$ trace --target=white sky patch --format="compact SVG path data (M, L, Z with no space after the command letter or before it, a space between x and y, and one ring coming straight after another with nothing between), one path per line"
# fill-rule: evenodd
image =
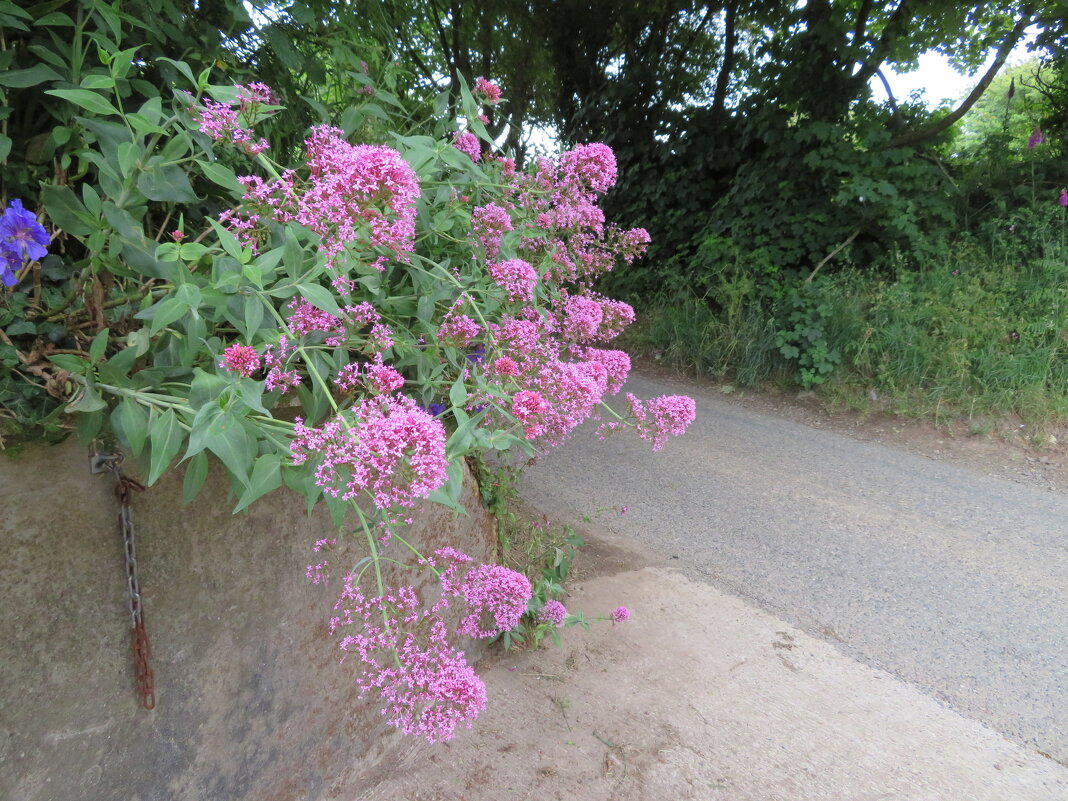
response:
M975 86L995 59L995 53L991 50L983 67L970 75L963 75L950 65L945 55L932 51L920 55L918 69L907 73L897 73L888 67L884 71L896 100L901 101L917 91L921 92L923 101L931 110L943 103L955 103L965 97ZM1020 64L1033 56L1026 49L1039 31L1034 27L1027 30L1022 40L1009 55L1005 66ZM885 98L885 90L880 80L876 76L871 82L875 99Z

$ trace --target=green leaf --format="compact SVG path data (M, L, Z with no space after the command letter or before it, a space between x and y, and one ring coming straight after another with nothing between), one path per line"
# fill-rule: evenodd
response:
M319 285L315 284L301 284L297 286L298 292L310 303L317 308L332 314L337 314L339 309L334 296L330 291Z
M66 370L73 373L84 374L88 372L90 365L85 360L75 356L67 354L54 354L47 357L50 362L61 369Z
M219 399L222 394L230 385L229 380L223 376L213 373L209 373L199 368L194 368L194 377L190 386L188 402L191 408L196 410L208 403Z
M25 69L8 71L0 73L0 85L16 88L23 88L35 86L46 81L61 80L62 76L50 67L39 62L35 66Z
M201 452L190 458L187 465L183 482L183 501L188 504L196 497L203 485L208 473L209 461L206 453Z
M254 501L281 486L280 457L276 454L270 453L261 456L257 459L253 468L248 487L241 497L237 506L234 510L235 514L245 509Z
M199 83L194 76L190 67L185 62L179 61L164 57L161 57L156 60L171 64L181 72L181 74L187 78L192 86L199 89Z
M103 399L99 391L92 385L87 385L76 400L68 404L65 409L69 412L78 412L85 413L94 412L106 408L106 403Z
M93 91L84 89L70 89L68 90L47 90L46 94L58 97L96 114L106 116L121 114L107 99Z
M10 153L12 145L12 140L7 136L3 134L0 134L0 162L4 161Z
M143 312L135 316L144 319L151 319L150 328L150 334L154 336L163 328L185 316L189 311L189 305L176 297L171 297L163 300L149 309L153 314L142 318Z
M84 89L112 89L116 85L114 80L110 75L96 74L89 74L81 82L80 87Z
M75 236L87 236L93 232L93 219L81 201L67 185L62 186L49 184L41 187L41 199L50 219L61 229Z
M200 167L206 177L214 183L223 188L229 190L234 197L242 197L245 190L244 186L237 180L235 172L231 169L221 164L198 159L196 162Z
M133 455L138 455L142 452L148 433L148 413L144 407L131 398L124 398L112 413L112 426L118 431Z
M90 364L95 364L101 360L105 353L108 342L109 333L110 329L103 329L94 338L90 346L89 353L89 360Z
M244 316L245 334L246 340L250 343L253 341L255 333L259 330L263 320L265 311L263 301L259 295L249 295L245 297L244 310Z
M240 417L224 412L215 417L208 427L205 437L206 446L220 459L230 472L232 476L242 483L246 488L250 486L248 472L254 452Z
M454 407L461 408L467 402L467 391L461 374L450 389L449 396L449 400Z
M176 164L164 165L161 157L157 156L152 158L145 169L138 178L137 189L149 200L182 203L195 201L197 197L184 170Z
M152 486L167 468L180 449L185 436L173 410L169 409L151 423L149 435L151 447L150 469L147 483Z

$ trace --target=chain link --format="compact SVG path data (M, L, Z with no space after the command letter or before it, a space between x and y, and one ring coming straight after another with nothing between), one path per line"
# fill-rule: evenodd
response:
M122 538L128 590L132 648L134 659L135 680L142 705L149 710L155 707L154 673L150 665L151 649L145 626L141 592L138 575L133 523L131 515L130 502L133 492L143 491L146 487L139 482L123 474L121 467L125 457L121 454L93 453L90 457L91 472L112 472L116 479L116 496L120 505L118 520L120 533Z

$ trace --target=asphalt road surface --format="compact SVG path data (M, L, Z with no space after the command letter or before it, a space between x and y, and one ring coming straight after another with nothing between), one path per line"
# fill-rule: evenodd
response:
M787 621L830 642L850 656L896 675L964 714L1057 761L1068 766L1068 495L1037 489L743 409L719 399L714 389L691 387L680 391L696 397L698 418L684 437L674 439L657 455L630 431L600 442L589 425L525 473L522 493L533 505L562 521L587 515L616 532L640 541L689 574L751 601ZM626 389L644 398L681 392L660 381L634 376Z

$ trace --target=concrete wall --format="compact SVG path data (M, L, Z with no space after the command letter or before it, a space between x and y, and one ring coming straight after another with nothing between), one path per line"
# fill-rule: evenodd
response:
M33 448L16 458L0 457L0 583L4 608L0 614L0 798L15 801L225 801L234 800L279 801L358 797L363 780L402 738L382 725L376 707L356 699L350 667L338 664L339 653L325 628L340 581L335 577L326 587L312 585L304 577L305 566L319 560L310 550L315 539L334 534L327 516L305 517L302 499L282 489L235 517L226 479L215 471L201 496L188 507L181 504L180 476L170 476L134 499L133 511L147 630L152 643L157 699L155 711L142 710L134 689L125 577L111 474L90 475L85 450L72 441L59 446ZM418 516L409 538L427 551L450 543L481 560L493 559L493 527L468 476L463 501L471 516L454 519L450 511L431 505Z

